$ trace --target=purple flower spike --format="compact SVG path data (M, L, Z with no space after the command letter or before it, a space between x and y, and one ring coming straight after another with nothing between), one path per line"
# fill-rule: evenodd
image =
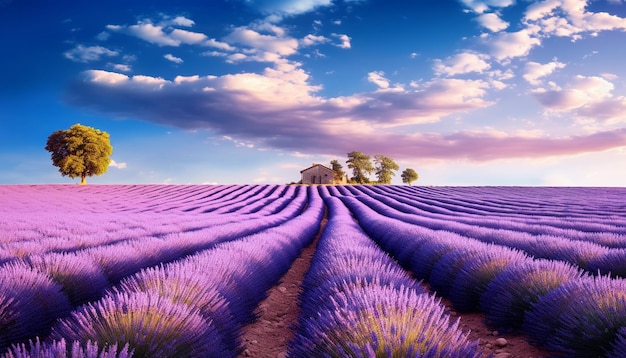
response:
M461 269L466 263L479 250L476 248L465 248L463 249L455 249L443 255L435 264L431 272L429 282L431 289L436 291L439 296L447 297L451 288L455 278Z
M471 258L461 269L456 277L450 290L449 298L457 310L462 312L474 310L478 308L480 297L484 292L491 281L500 273L513 264L518 265L530 259L524 253L500 246L489 246L485 250L475 254Z
M347 287L342 297L337 297L335 309L322 310L307 320L290 348L290 355L296 357L314 356L347 357L369 357L378 356L401 357L477 357L481 355L476 342L469 342L466 336L458 327L458 321L451 324L448 317L444 312L444 308L434 296L426 294L417 294L412 290L404 288L399 289L374 285L358 287Z
M618 330L617 337L615 341L612 345L612 350L608 355L607 353L607 358L621 358L626 357L626 327L623 327Z
M63 287L62 289L68 296L72 305L77 306L88 301L101 297L103 292L109 285L108 279L104 274L100 266L96 265L92 259L86 255L52 253L40 256L31 256L27 259L31 266L43 272L48 273L51 278Z
M98 347L96 343L88 341L83 348L79 341L75 341L71 344L67 344L65 339L42 343L39 338L30 342L28 346L25 344L14 345L4 358L129 358L133 357L132 349L130 351L127 345L118 349L116 344L103 348Z
M552 290L565 283L581 277L583 271L572 265L561 261L541 260L525 262L519 265L510 266L500 273L488 286L480 301L480 306L490 324L501 331L520 328L523 324L525 312L531 309L537 301Z
M523 328L533 342L553 350L563 352L570 356L583 357L601 357L612 350L612 345L619 337L620 328L626 327L626 280L614 279L604 276L585 277L570 281L560 286L541 298L526 315Z
M51 333L51 339L78 341L84 344L89 341L95 342L101 347L106 347L112 344L127 345L134 351L134 357L207 357L212 356L231 357L235 354L222 346L220 336L213 325L199 314L198 310L192 310L186 305L173 303L170 299L153 293L137 292L129 294L120 293L107 296L99 301L88 304L73 312L71 316L60 321Z
M12 262L0 267L0 351L9 347L10 344L22 342L37 335L46 333L54 320L68 313L71 308L67 296L61 292L62 287L55 283L46 275L23 263L17 262Z

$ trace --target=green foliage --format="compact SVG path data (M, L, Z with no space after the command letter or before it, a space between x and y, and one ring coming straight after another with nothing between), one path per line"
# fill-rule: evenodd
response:
M376 163L376 175L378 179L378 184L391 184L391 180L395 173L393 172L399 170L399 167L392 158L390 158L381 154L377 154L374 158L374 162Z
M109 157L112 153L112 147L110 144L109 134L91 127L75 124L67 130L62 130L56 131L49 136L46 144L45 149L51 153L51 158L53 165L59 168L59 172L64 176L68 176L72 178L81 177L81 184L86 184L85 178L89 176L100 175L106 172L110 163Z
M411 168L408 168L403 171L401 175L403 183L405 183L411 185L412 182L417 180L419 178L418 174L415 170Z
M343 166L336 160L332 160L330 163L332 169L334 173L334 180L337 182L341 182L345 175L345 173L343 170Z
M357 151L353 151L347 154L348 158L346 162L349 169L352 169L353 173L351 180L353 182L361 184L369 183L368 175L372 173L375 169L372 165L370 160L370 156L361 152Z

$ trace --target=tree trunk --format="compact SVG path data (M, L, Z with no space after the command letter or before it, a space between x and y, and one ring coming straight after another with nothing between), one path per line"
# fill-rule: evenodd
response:
M84 174L82 175L81 176L81 180L80 185L85 185L87 184L86 179L86 175Z

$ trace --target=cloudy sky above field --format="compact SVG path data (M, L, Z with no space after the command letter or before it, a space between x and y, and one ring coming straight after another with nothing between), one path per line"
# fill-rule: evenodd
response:
M383 154L395 159L402 169L415 168L421 185L626 185L626 3L622 0L417 0L251 0L92 2L78 1L0 0L0 167L0 183L71 183L57 172L44 148L48 134L78 122L109 132L114 150L110 169L104 176L90 178L90 183L264 183L281 184L299 180L299 171L314 162L326 164L335 158L345 165L346 153L356 150L372 155ZM402 184L398 171L393 184Z

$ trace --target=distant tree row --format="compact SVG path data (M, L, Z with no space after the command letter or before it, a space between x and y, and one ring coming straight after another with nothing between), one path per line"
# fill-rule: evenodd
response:
M391 158L381 154L375 154L372 165L372 158L368 155L359 151L353 151L347 154L347 167L352 170L352 176L349 180L350 183L364 184L371 183L369 175L375 173L377 180L375 183L382 184L390 184L395 173L399 168L398 164ZM403 183L410 184L418 179L418 174L414 169L408 168L403 171L401 175ZM346 174L343 170L343 166L336 160L332 160L330 163L333 171L335 180L340 181Z

